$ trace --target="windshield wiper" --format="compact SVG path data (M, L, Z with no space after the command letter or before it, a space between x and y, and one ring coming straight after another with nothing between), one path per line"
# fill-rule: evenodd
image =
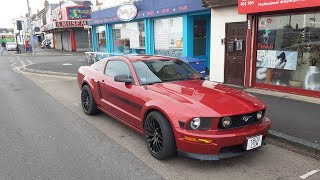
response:
M151 85L159 83L162 83L164 81L154 81L156 82L152 82L141 84L144 85Z

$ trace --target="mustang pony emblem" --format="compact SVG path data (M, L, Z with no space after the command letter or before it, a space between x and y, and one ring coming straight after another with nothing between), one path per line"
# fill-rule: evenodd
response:
M252 117L252 116L245 116L241 119L246 122Z

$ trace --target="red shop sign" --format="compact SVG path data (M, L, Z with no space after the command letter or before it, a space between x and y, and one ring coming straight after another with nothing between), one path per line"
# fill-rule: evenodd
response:
M262 12L274 11L292 9L320 6L320 0L238 0L238 8L239 14L246 14Z
M85 20L76 20L74 21L57 21L56 24L56 28L63 28L78 27L85 27L83 26L87 25L87 21Z

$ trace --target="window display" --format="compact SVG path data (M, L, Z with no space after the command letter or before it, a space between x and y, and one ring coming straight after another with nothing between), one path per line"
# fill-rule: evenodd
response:
M257 69L256 74L256 82L266 84L277 85L316 91L320 91L320 13L313 13L309 14L293 14L277 16L260 17L258 21L257 54L257 60L256 65Z
M182 25L183 20L182 17L174 17L176 18L156 19L154 22L154 24L155 54L168 56L177 57L181 57L182 55L183 33L183 23Z
M105 26L99 26L96 28L97 38L97 43L98 43L97 47L97 51L100 52L106 52L106 30Z
M121 24L115 24L112 26L113 36L113 42L114 50L115 52L124 53L133 53L144 54L145 52L145 30L144 23L145 22L142 21L138 22L133 22Z

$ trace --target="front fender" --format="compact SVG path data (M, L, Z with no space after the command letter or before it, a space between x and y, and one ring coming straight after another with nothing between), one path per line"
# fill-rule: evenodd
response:
M166 100L162 99L157 100L153 100L146 102L142 109L140 118L144 121L144 120L148 113L152 111L152 110L156 110L162 113L167 119L171 125L172 127L179 128L180 126L178 121L183 122L185 123L194 117L199 117L199 114L185 105L181 103L176 102L173 100L169 100L169 98ZM142 125L143 127L143 122Z

